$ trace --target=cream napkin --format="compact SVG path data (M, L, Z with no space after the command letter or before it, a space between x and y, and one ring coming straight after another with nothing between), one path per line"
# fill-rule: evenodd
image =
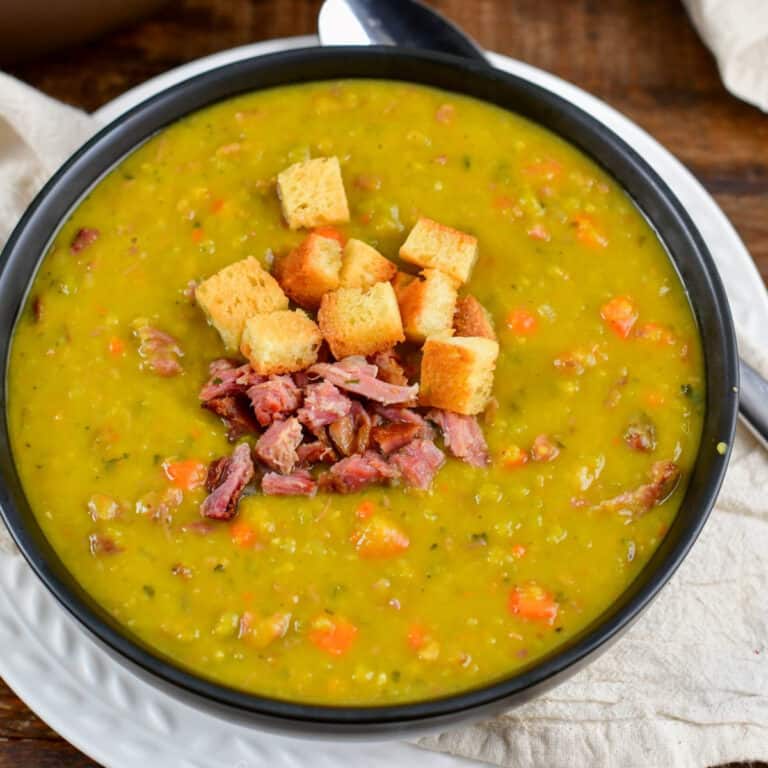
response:
M683 0L696 28L715 56L724 84L734 95L757 106L764 111L768 111L768 0Z
M631 631L598 660L552 692L493 721L420 740L421 746L518 768L698 768L740 760L768 759L768 497L762 490L768 483L768 460L749 435L740 430L725 486L718 504L696 547L667 588ZM97 128L93 118L49 99L6 75L0 74L0 245L4 241L32 195L65 157ZM761 338L740 336L753 362L768 375L768 359L757 359ZM12 546L4 529L0 541Z

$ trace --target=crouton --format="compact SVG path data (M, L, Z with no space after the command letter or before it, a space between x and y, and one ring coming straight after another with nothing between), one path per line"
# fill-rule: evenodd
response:
M355 239L349 239L344 247L340 277L340 286L347 288L351 287L365 290L378 282L385 282L391 280L397 272L397 267L372 247L362 241Z
M323 335L328 342L334 356L338 359L350 355L371 355L404 340L404 336L401 319L394 291L389 282L378 282L366 291L356 288L342 288L323 297L318 316L318 321Z
M439 269L463 283L467 281L477 258L478 243L475 237L426 218L420 218L409 234L398 255L404 260L422 267Z
M392 279L391 283L399 302L399 300L404 290L416 279L415 275L402 271L398 271Z
M316 323L300 310L283 310L264 314L257 314L248 319L243 332L240 350L258 374L267 375L288 373L302 370L315 363L322 340L322 336Z
M324 294L339 287L339 275L342 263L341 246L337 239L325 237L313 232L305 238L300 245L275 264L275 274L285 293L297 304L307 309L316 310Z
M421 365L420 404L473 416L484 410L491 396L495 366L499 351L499 344L495 341L479 337L460 337L434 336L427 339L424 345Z
M328 158L317 158L294 164L282 171L277 178L277 192L280 199L284 218L291 229L308 228L325 225L348 222L350 217L340 166L337 156Z
M457 281L439 270L427 269L422 272L423 278L414 280L399 293L398 299L405 335L409 341L420 342L432 335L439 333L451 335L457 296Z
M200 284L195 291L196 301L221 336L227 350L236 351L239 347L244 326L247 319L253 315L288 308L289 301L275 279L252 256L224 268Z
M496 335L490 313L485 308L473 295L467 295L458 299L453 320L453 327L457 336L466 337L476 336L496 340Z

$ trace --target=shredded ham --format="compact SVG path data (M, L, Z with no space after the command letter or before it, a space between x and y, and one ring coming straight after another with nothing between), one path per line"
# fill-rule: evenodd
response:
M209 468L209 481L213 480L215 485L200 507L200 513L204 517L216 520L229 520L235 516L240 498L244 489L253 480L255 472L249 446L243 442L235 448L231 456L223 460L219 459L215 463L215 468Z

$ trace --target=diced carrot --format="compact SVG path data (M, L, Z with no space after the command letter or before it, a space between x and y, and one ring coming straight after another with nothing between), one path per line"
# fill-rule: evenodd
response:
M344 617L321 615L314 619L309 635L310 641L319 649L331 655L339 656L344 654L350 650L358 633L358 628Z
M550 462L557 458L560 452L558 444L549 436L545 434L540 434L534 440L531 449L531 457L533 461L542 462Z
M250 611L246 611L241 615L239 636L250 644L263 649L275 640L284 637L290 627L292 613L281 611L263 618L259 617Z
M511 548L511 552L513 556L517 559L521 559L525 556L527 552L527 548L523 545L518 543L519 544L514 544Z
M252 591L245 591L242 596L242 600L245 605L250 605L253 603L255 595Z
M554 623L558 615L559 605L554 599L552 595L541 587L536 582L532 581L522 585L513 587L509 592L507 606L510 613L526 620L543 622L550 625Z
M204 237L204 233L201 227L195 227L192 231L191 236L194 243L200 243Z
M406 533L395 523L384 517L374 515L352 533L351 540L361 557L367 559L383 559L398 556L409 548L410 541Z
M499 194L494 197L492 201L492 207L495 209L504 211L509 210L515 205L515 201L509 196L504 194Z
M230 525L230 534L232 542L236 545L242 548L251 548L258 542L258 536L256 530L243 520L238 520Z
M611 299L602 306L600 312L601 316L615 334L620 338L624 339L628 338L638 317L638 311L632 299L626 296L616 296Z
M124 342L119 337L115 336L110 339L108 347L109 353L114 357L119 357L123 355L125 347Z
M537 330L538 324L537 317L529 311L523 308L515 308L510 311L506 318L506 325L513 333L519 336L525 336L533 334Z
M428 635L425 627L419 623L414 623L408 628L407 639L408 645L414 650L418 650L424 646L428 639Z
M173 485L183 490L193 490L204 485L207 474L207 468L202 462L193 459L178 461L165 461L162 466L167 477Z
M529 459L529 454L516 444L512 444L503 450L501 454L501 461L504 466L511 469L525 465Z
M332 226L319 226L312 229L312 232L322 237L330 239L336 239L343 247L347 240L346 236L338 229Z
M211 204L211 212L215 214L220 212L223 208L226 202L222 199L215 199Z
M356 516L360 519L368 519L375 513L376 509L376 505L371 500L365 500L360 503L356 509Z
M642 325L636 329L635 334L638 338L647 341L663 346L673 346L676 342L676 338L673 332L667 328L657 323L649 322Z
M549 231L541 224L535 224L528 229L527 233L530 238L546 242L548 242L551 238Z
M563 166L559 162L553 159L546 159L529 164L523 168L523 172L527 175L548 180L553 180L561 174Z
M608 239L599 229L593 217L587 214L576 214L573 219L574 226L576 227L576 237L582 243L593 248L605 248L608 244Z
M436 121L440 123L447 124L451 123L455 116L456 110L454 105L448 103L444 103L436 110L435 117Z
M652 407L659 407L665 404L665 397L662 392L655 391L651 391L646 394L645 399L648 405Z

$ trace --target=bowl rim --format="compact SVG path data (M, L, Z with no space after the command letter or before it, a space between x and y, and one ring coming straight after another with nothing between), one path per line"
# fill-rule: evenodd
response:
M8 445L7 392L11 341L21 307L50 243L60 227L85 194L144 141L187 114L238 94L284 84L362 77L412 82L457 92L492 103L493 99L434 82L442 77L462 77L491 88L506 87L540 105L543 110L568 115L591 139L623 156L638 182L664 203L687 238L706 284L719 337L702 339L705 351L716 346L721 359L720 398L711 400L711 371L707 371L707 416L712 406L719 408L718 434L728 447L709 475L700 504L673 547L660 558L661 545L650 563L657 561L650 578L620 608L621 595L606 608L607 617L600 616L571 640L517 673L455 694L400 704L339 706L301 703L247 693L204 678L149 649L108 623L50 567L37 536L4 483L0 485L0 512L23 556L59 603L104 645L150 677L219 706L272 720L362 730L437 721L531 695L561 678L595 655L631 624L671 578L697 538L715 502L723 480L733 440L737 414L738 364L736 339L727 299L713 260L701 236L678 199L652 168L612 130L566 99L519 76L446 54L387 47L296 48L237 61L193 76L146 99L102 128L65 162L32 201L9 238L0 258L0 299L6 294L17 297L10 324L0 316L4 344L3 383L0 399L2 446L11 458L0 467L6 479L16 471ZM9 285L8 272L29 252L36 253L34 269L25 282ZM238 87L235 82L267 72L277 79L270 85ZM544 124L545 128L578 148L601 166L602 161L572 138ZM305 70L313 65L339 69L339 75L315 78ZM393 76L409 66L425 68L424 76ZM380 74L357 74L365 66L382 70ZM690 277L679 275L687 292ZM701 462L703 442L695 466ZM497 102L503 109L517 110Z

